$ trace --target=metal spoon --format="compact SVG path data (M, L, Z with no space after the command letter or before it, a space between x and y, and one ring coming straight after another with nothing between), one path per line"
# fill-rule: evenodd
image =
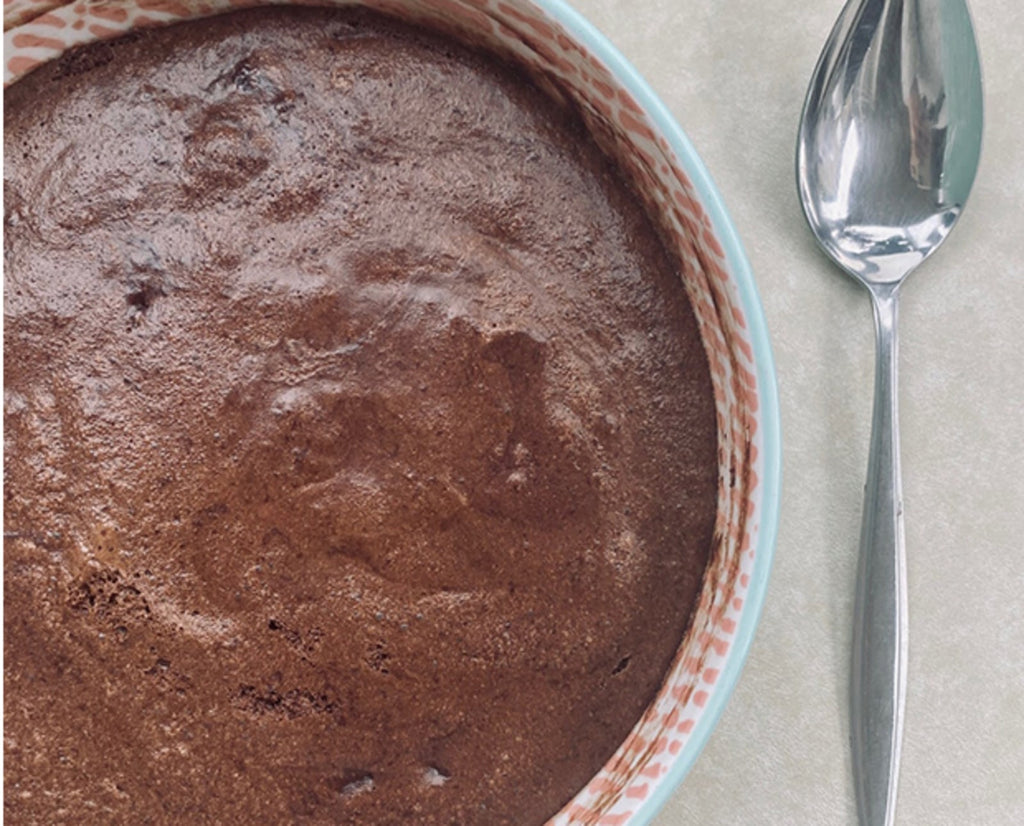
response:
M857 803L862 826L892 826L894 819L907 670L907 596L897 417L897 298L905 277L942 243L961 214L978 166L982 128L982 88L974 34L965 0L848 0L827 42L811 81L800 124L797 159L798 187L805 216L819 244L842 268L870 290L876 329L875 399L861 535L852 660L851 729Z

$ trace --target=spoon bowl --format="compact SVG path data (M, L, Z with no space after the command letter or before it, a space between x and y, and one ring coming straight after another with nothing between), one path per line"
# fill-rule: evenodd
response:
M845 269L866 283L892 283L902 279L942 243L960 215L972 186L979 159L983 119L980 68L971 20L964 0L849 0L821 54L806 100L799 133L797 162L800 199L808 222L821 247Z
M941 245L961 215L975 177L980 154L983 116L980 68L973 28L965 0L848 0L825 46L811 80L800 124L797 152L798 189L804 214L819 245L843 269L867 287L872 299L876 332L875 395L855 599L850 701L854 780L861 826L891 826L894 822L906 687L908 615L897 408L897 314L899 289L906 277Z

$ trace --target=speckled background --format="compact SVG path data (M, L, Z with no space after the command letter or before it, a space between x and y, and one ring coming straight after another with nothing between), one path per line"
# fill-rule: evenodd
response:
M778 366L784 433L784 493L776 560L760 629L738 688L695 768L655 821L656 826L737 824L842 826L855 823L846 709L853 585L870 422L873 369L872 321L866 293L828 264L805 227L795 192L793 159L797 123L809 75L841 4L840 0L571 0L638 68L681 123L709 167L745 243L762 294ZM1024 822L1024 375L1024 282L1020 228L1024 213L1024 102L1019 83L1024 41L1024 5L1016 0L975 0L972 9L982 52L987 117L982 166L966 213L944 248L907 283L901 308L901 409L911 622L909 684L898 824L1004 826Z

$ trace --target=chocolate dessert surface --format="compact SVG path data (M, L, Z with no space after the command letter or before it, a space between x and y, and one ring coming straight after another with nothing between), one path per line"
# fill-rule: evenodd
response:
M655 694L687 627L711 543L716 504L716 429L708 365L677 268L615 164L597 149L572 109L548 99L519 71L437 35L356 11L261 9L151 31L73 51L11 87L5 98L5 638L5 812L11 824L543 824L610 758Z

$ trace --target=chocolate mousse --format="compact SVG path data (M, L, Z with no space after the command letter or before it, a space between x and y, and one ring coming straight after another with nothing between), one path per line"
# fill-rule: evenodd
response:
M715 413L707 360L676 264L616 164L597 148L571 105L547 98L520 70L438 35L358 11L279 8L247 11L137 34L72 51L12 86L5 97L5 662L5 811L12 824L543 824L609 759L656 693L688 624L712 542L717 480Z

